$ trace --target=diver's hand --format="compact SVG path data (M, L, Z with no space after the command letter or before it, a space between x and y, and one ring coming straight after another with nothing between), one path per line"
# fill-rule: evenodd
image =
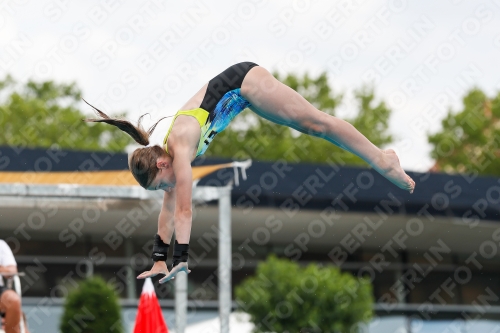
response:
M149 277L153 277L159 274L169 275L169 271L168 269L165 261L156 261L150 271L146 271L137 276L137 279L144 279Z
M188 269L188 265L187 262L181 262L176 266L172 268L169 274L168 274L163 278L159 280L160 285L161 284L165 283L170 280L174 278L176 274L182 271L186 272L187 274L191 272L192 271Z

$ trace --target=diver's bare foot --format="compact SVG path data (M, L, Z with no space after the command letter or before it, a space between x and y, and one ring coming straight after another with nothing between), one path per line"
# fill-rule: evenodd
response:
M400 188L408 191L412 194L415 187L415 183L412 178L407 175L404 171L400 165L399 159L395 151L391 149L382 150L382 155L380 159L375 163L374 167L379 173L385 177L390 181Z

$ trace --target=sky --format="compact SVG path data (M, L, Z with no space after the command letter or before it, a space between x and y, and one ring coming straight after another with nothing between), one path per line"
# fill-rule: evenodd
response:
M151 0L141 1L107 0L98 1L38 0L14 0L0 2L0 77L10 74L21 83L29 79L63 82L76 82L89 102L110 113L127 111L127 117L133 121L148 111L152 116L145 121L146 126L163 116L172 115L211 78L238 61L253 61L273 72L318 75L325 71L335 92L344 94L344 102L338 109L337 116L349 118L358 110L352 92L366 84L373 85L378 101L383 100L393 110L389 129L396 141L388 147L396 150L405 169L413 171L427 171L433 164L426 135L440 129L440 121L450 108L456 111L460 109L462 96L473 87L478 87L491 96L500 90L499 61L500 49L500 0L477 1L455 0L433 1L429 0L349 1L316 0L174 1ZM155 134L156 141L171 120L165 120ZM90 109L82 104L82 109L89 113Z

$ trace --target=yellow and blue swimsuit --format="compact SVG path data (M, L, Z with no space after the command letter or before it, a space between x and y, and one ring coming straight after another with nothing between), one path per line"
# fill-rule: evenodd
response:
M168 137L176 118L180 115L187 115L196 118L200 125L201 130L201 134L196 156L203 155L215 136L226 128L229 124L239 113L251 104L245 98L241 96L240 89L244 78L250 69L258 65L251 62L241 62L230 67L209 81L206 93L199 108L185 111L178 111L175 115L170 127L163 142L166 150L168 153L167 143Z

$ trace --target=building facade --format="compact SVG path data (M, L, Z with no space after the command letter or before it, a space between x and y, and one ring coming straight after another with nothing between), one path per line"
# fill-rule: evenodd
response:
M248 178L232 189L232 282L234 287L253 274L258 264L271 253L294 260L302 264L314 263L338 266L354 275L368 277L373 283L377 318L371 325L387 332L401 330L427 333L426 325L465 325L472 322L490 325L476 320L500 319L500 214L500 183L498 179L473 175L411 174L417 184L414 194L403 192L370 169L347 167L337 163L322 165L298 164L277 161L254 163L247 171ZM22 279L24 303L32 309L27 313L31 323L43 321L44 307L60 308L64 298L78 280L97 273L115 287L125 306L134 309L143 282L134 277L151 267L150 255L162 198L161 193L150 193L146 196L138 189L124 193L120 186L108 188L106 193L89 193L66 186L52 196L25 192L23 184L0 183L0 235L12 248L21 271L26 274ZM189 265L188 292L193 321L217 310L218 231L218 207L212 202L196 202L194 206ZM0 149L0 171L39 172L110 170L127 169L127 155L4 147ZM233 170L225 168L199 181L199 186L224 186L234 179ZM174 294L173 284L154 285L166 313L172 313ZM194 164L208 164L221 162L217 160L199 160Z

